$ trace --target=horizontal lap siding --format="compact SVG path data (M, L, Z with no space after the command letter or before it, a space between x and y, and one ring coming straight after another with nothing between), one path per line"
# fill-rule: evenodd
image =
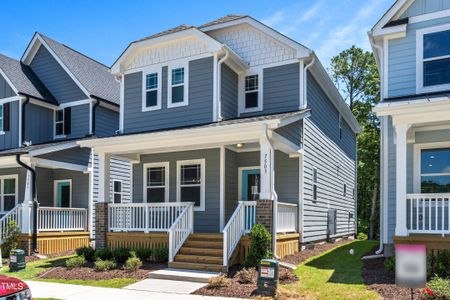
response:
M196 211L194 219L194 228L196 232L219 232L220 208L220 149L206 149L202 150L179 152L158 154L142 155L140 163L133 165L133 202L140 203L143 201L143 164L155 162L169 162L169 172L170 182L169 186L170 196L170 202L176 202L176 184L177 161L182 160L205 159L206 174L205 175L205 212Z
M7 98L16 96L16 95L11 86L7 83L5 78L1 75L0 76L0 98Z
M81 148L75 147L77 148L73 148L42 155L38 157L40 158L57 161L61 162L68 163L76 164L88 167L90 156L91 150L87 148Z
M289 158L289 156L282 152L276 150L275 155L275 187L279 202L283 202L295 204L299 203L299 158Z
M38 201L41 206L50 207L54 207L54 187L53 170L51 169L36 167L36 190Z
M24 198L26 181L27 171L23 168L1 168L0 171L0 176L11 175L18 175L19 179L18 188L18 203L22 203Z
M44 46L41 46L37 52L30 65L31 68L59 103L63 103L86 99L88 98L72 79L69 75Z
M54 111L50 109L40 106L34 105L30 103L25 106L25 141L30 141L34 144L45 143L53 140L53 127Z
M11 101L10 104L10 130L1 135L0 136L0 150L16 148L19 147L20 142L19 139L20 124L19 123L19 115L20 105L19 101Z
M303 122L302 121L298 121L293 123L275 130L275 132L279 134L290 141L296 145L300 147L302 143L303 126Z
M188 101L190 105L172 108L167 108L167 94L168 84L167 80L168 72L168 67L162 67L162 109L148 112L142 112L142 72L133 73L125 76L124 126L125 133L148 131L169 128L208 123L212 122L213 114L213 58L209 57L189 62L188 91Z
M91 121L90 116L90 104L82 104L84 105L79 105L71 107L71 134L66 136L67 139L86 137L90 132L89 125Z
M222 116L225 119L236 118L238 114L238 75L226 65L222 63L221 78L221 94Z
M96 117L95 132L96 136L101 137L114 135L119 128L119 112L114 111L103 107L96 107Z

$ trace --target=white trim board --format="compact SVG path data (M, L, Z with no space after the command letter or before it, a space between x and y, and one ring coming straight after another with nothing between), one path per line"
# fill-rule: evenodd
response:
M242 171L247 170L261 169L261 166L249 166L245 167L238 167L238 195L237 199L240 199L237 201L243 201L242 196Z
M86 166L75 164L57 161L39 158L32 158L32 162L36 164L38 166L47 168L52 169L62 169L75 171L84 172L88 172L89 170L88 166Z
M4 211L4 189L5 185L3 181L3 180L8 179L14 179L15 181L15 205L17 205L19 201L19 175L17 174L11 174L9 175L1 175L0 178L1 185L0 190L0 201L1 199L0 206L0 212L2 213L6 213L10 211Z
M148 203L147 194L147 183L148 185L147 171L149 168L164 167L165 169L165 179L164 177L165 185L164 187L165 191L165 202L169 202L170 200L170 178L169 174L170 170L170 163L167 161L163 162L143 163L143 201L144 203Z
M67 182L70 184L70 203L69 207L72 208L72 203L73 197L72 192L73 190L72 179L64 179L60 180L54 180L54 192L53 197L54 195L53 202L53 206L56 207L60 207L58 206L57 205L57 187L58 183L62 183Z

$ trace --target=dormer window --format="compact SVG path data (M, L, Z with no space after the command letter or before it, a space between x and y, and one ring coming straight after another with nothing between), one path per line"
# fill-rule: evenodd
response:
M260 71L259 73L246 75L241 77L241 81L240 108L240 113L247 113L254 112L262 110L262 76Z
M142 106L142 111L150 111L154 110L161 109L161 84L160 80L161 76L161 71L153 71L144 72L143 84L144 86Z
M10 104L9 102L0 105L0 134L4 134L6 132L10 130Z
M174 66L169 69L169 77L168 106L169 108L183 106L188 105L188 99L187 78L187 74L188 74L186 66Z
M417 32L418 53L417 54L417 79L418 93L440 91L446 90L450 89L450 25L445 25L436 27L419 30Z
M55 111L54 118L55 122L54 123L54 134L55 138L61 138L71 134L71 107L65 107L67 108L60 109Z

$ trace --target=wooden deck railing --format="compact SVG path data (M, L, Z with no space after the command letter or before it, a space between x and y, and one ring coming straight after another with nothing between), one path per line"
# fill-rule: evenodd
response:
M183 210L178 217L173 223L169 230L168 229L169 235L169 262L173 262L174 258L183 244L189 236L193 231L194 216L194 212L193 208L195 203L188 203L188 206L185 206Z
M409 233L438 234L450 234L450 194L408 194L406 199L407 203L407 227Z
M277 217L277 232L279 233L298 232L298 206L295 204L286 203L278 202Z
M88 226L87 213L87 209L83 208L70 208L48 207L39 207L37 215L37 224L39 232L64 231L87 231Z

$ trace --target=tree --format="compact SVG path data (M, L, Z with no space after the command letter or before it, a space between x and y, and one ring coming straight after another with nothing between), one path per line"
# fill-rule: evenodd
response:
M379 75L374 57L371 52L365 51L352 45L352 47L344 51L332 58L330 72L332 77L351 109L362 128L361 132L358 136L358 163L357 167L358 171L358 220L359 230L367 232L369 239L374 239L378 233L376 231L379 227L379 217L380 147L380 133L379 122L372 109L380 100L380 82Z

